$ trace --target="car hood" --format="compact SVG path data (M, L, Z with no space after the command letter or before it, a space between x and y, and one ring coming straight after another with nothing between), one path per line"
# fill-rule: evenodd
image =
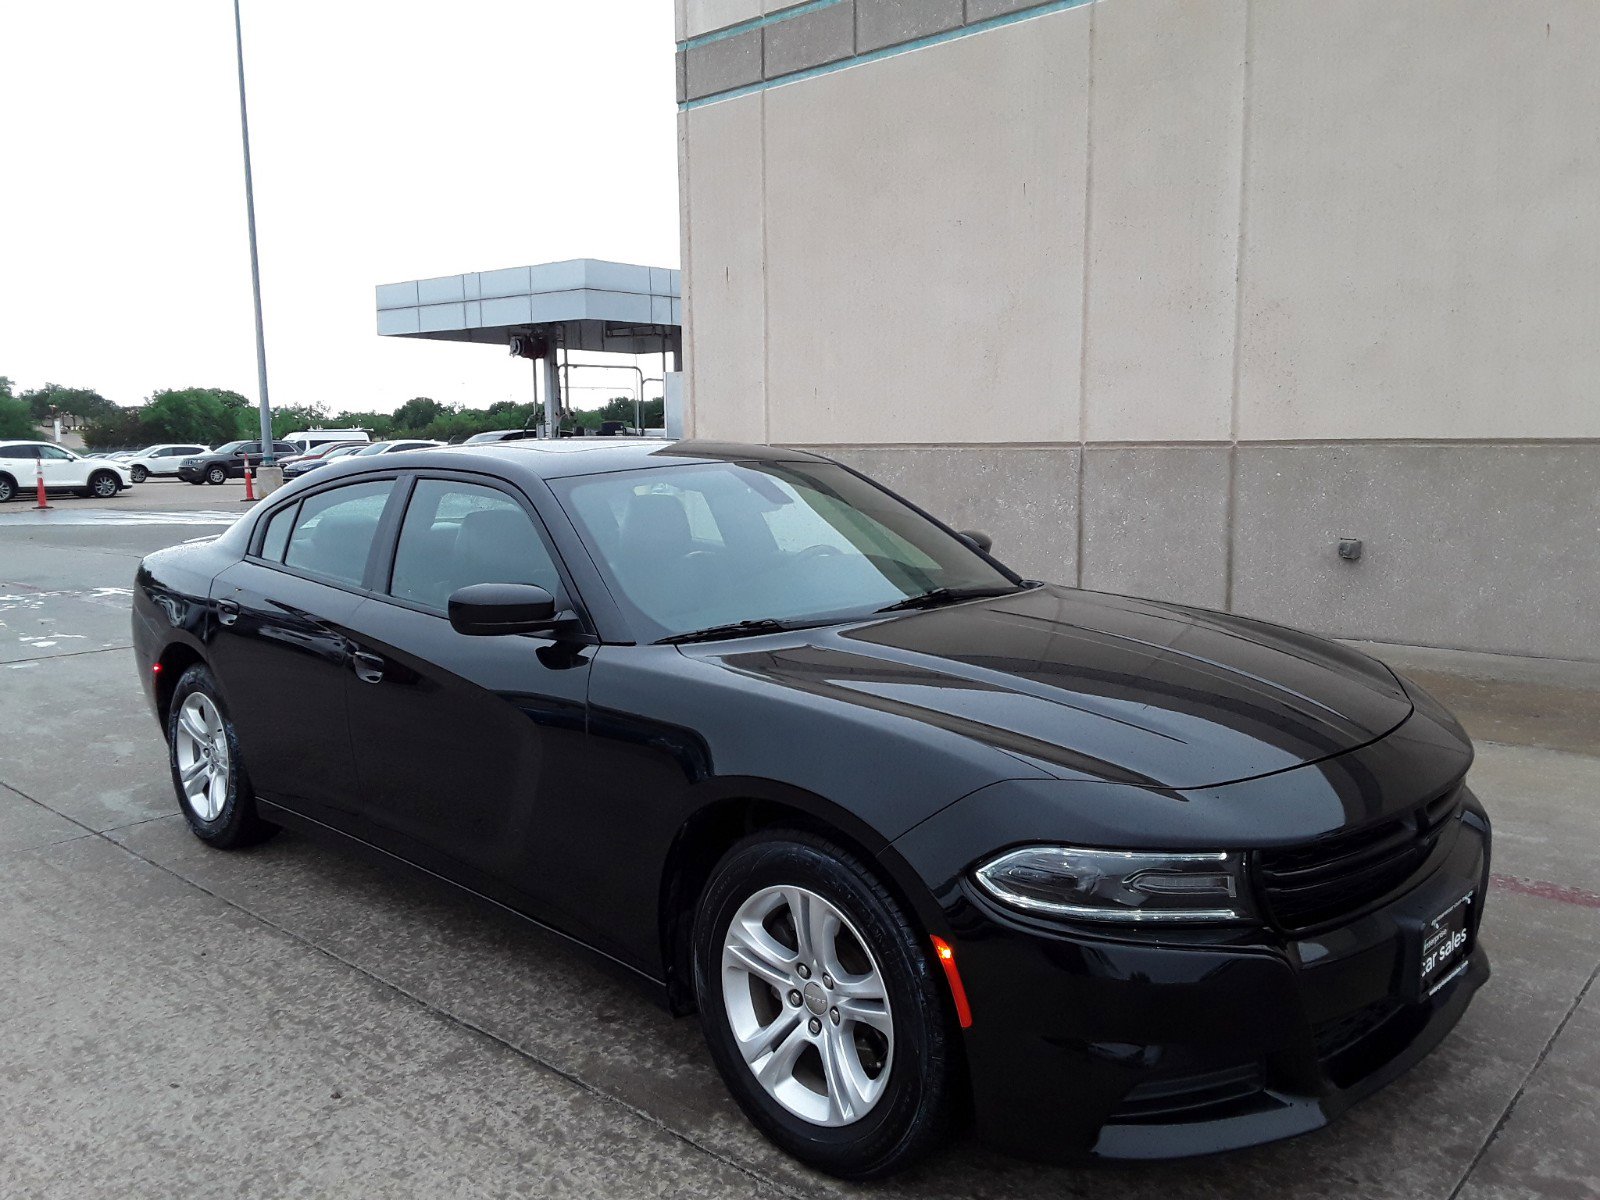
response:
M1053 776L1175 789L1203 788L1289 770L1361 747L1396 729L1412 713L1411 701L1392 673L1375 660L1323 639L1249 619L1117 596L1044 585L1011 595L777 638L703 648L731 669L984 741Z

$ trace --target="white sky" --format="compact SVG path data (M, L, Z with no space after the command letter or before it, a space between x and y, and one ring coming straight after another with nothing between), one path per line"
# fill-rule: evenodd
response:
M493 347L376 337L374 284L585 256L672 267L679 265L672 3L662 0L242 0L270 388L274 402L386 410L417 394L474 406L529 397L530 366ZM157 387L220 386L257 397L230 0L0 0L0 372L27 388L47 381L97 389L120 404L136 403ZM604 393L577 392L578 407L598 405Z

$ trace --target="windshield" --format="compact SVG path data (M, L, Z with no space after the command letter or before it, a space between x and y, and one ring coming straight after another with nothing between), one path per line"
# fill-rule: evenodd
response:
M876 486L834 464L746 462L666 466L551 481L623 607L645 627L651 640L743 621L818 623L867 616L886 606L937 590L1008 589L1018 583L963 542Z
M352 453L359 456L371 455L385 452L394 443L381 441L357 447L352 449Z

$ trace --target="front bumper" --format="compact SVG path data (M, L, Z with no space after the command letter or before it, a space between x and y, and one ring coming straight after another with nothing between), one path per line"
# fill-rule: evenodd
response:
M1164 1158L1209 1153L1253 1145L1314 1130L1407 1070L1443 1040L1489 974L1487 956L1477 940L1490 864L1490 824L1476 800L1465 789L1459 831L1443 860L1397 900L1316 935L1261 934L1232 945L1186 943L1169 935L1117 938L1020 919L968 886L948 913L974 1018L965 1040L979 1134L1002 1149L1033 1158ZM1415 985L1420 925L1471 891L1470 955L1454 977L1427 997Z

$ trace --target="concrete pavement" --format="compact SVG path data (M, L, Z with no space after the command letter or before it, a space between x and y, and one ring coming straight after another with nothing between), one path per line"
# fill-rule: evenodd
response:
M694 1021L677 1021L551 938L454 894L288 833L246 854L217 854L191 838L175 809L160 735L142 702L128 647L126 591L140 553L205 532L189 523L21 520L15 503L0 514L0 892L0 1195L812 1196L872 1192L929 1197L1088 1196L1124 1200L1230 1197L1585 1198L1600 1195L1600 988L1600 859L1600 722L1600 668L1375 647L1461 712L1480 743L1472 781L1497 820L1497 875L1484 932L1496 975L1437 1054L1327 1130L1292 1143L1194 1162L1111 1169L1052 1169L997 1156L963 1140L923 1169L870 1190L815 1176L774 1151L740 1116L711 1068ZM240 490L150 483L130 493L145 513L230 509L217 498Z

